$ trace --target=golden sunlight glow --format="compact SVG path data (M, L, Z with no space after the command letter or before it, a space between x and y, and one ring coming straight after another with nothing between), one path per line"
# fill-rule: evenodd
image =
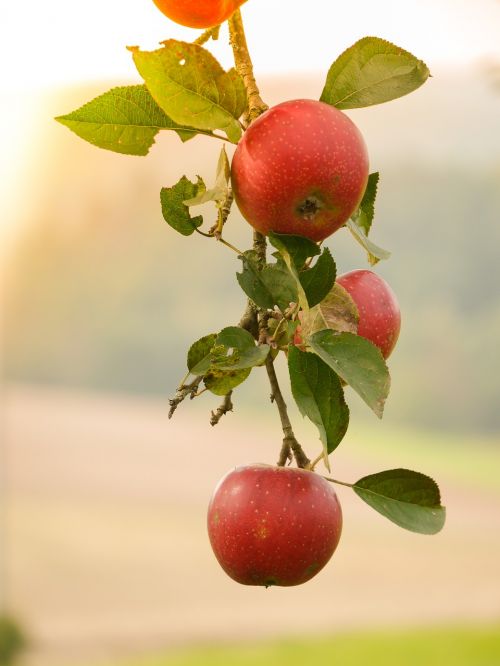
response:
M2 154L0 163L1 231L13 226L10 211L15 210L18 219L20 203L29 202L27 171L40 144L35 136L51 137L47 125L34 131L34 125L42 123L39 94L57 88L101 81L121 83L139 79L125 45L139 44L144 48L153 48L166 37L189 40L199 33L171 22L160 13L151 0L137 0L125 3L121 0L88 0L84 3L69 3L65 0L47 0L43 3L10 3L2 10L1 43L4 64L0 111ZM243 9L257 76L280 73L325 71L338 54L362 36L376 35L397 43L427 62L430 68L470 66L487 61L500 61L500 2L493 0L384 0L374 3L370 0L357 0L341 5L331 0L294 0L280 1L248 0ZM224 63L232 62L224 32L221 41L210 45L216 56Z
M384 0L374 3L370 0L357 0L343 4L330 0L296 0L278 1L250 0L243 8L250 45L260 47L253 49L256 68L261 73L322 70L337 53L362 36L375 34L397 43L433 65L470 63L480 59L500 57L500 3L494 0ZM2 11L2 46L10 64L3 73L3 85L13 88L28 88L101 79L134 77L134 71L125 45L130 44L152 47L167 37L191 40L196 32L170 22L156 8L151 0L137 0L125 3L120 0L88 0L84 3L69 3L65 0L48 0L43 3L11 3ZM221 54L228 51L219 44L216 50ZM273 37L277 25L281 27Z

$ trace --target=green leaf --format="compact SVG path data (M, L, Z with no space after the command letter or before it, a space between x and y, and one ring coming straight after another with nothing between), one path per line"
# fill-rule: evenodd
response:
M349 421L349 411L345 402L343 390L337 374L315 354L301 351L292 345L289 349L288 361L292 393L302 415L308 417L318 428L325 453L324 460L329 470L327 455L334 451L342 440L347 430Z
M297 299L300 306L304 311L309 311L309 306L306 294L300 280L296 262L301 260L304 252L296 249L299 247L295 239L301 238L294 236L290 236L278 235L271 232L268 237L272 245L278 250L279 254L286 265L295 282L297 289ZM311 244L311 251L313 245L317 245L311 241L307 241ZM303 241L308 239L299 239Z
M246 94L243 81L233 68L226 73L216 59L200 45L173 40L166 40L162 48L151 52L141 51L136 47L131 48L135 64L152 96L163 110L175 121L204 131L223 130L231 142L237 143L241 136L242 130L238 119L243 113L246 107Z
M377 193L379 178L379 172L370 174L362 201L357 211L351 216L353 220L364 232L366 236L368 236L373 220L374 216L375 202Z
M251 368L238 370L224 371L217 368L211 368L205 376L204 381L206 388L216 395L220 396L224 396L247 379L251 372Z
M192 218L190 214L189 209L184 202L188 199L197 196L200 192L204 192L206 188L201 178L198 176L197 183L193 183L184 175L179 182L174 186L170 188L162 188L160 195L163 216L166 222L173 228L184 236L190 236L203 222L203 216L197 216Z
M291 302L296 302L298 297L296 283L284 262L280 259L274 264L266 264L260 271L258 258L255 251L249 250L240 257L243 262L243 273L237 273L237 280L245 294L259 307L265 309L273 309L276 304L283 313L288 308Z
M374 37L365 37L343 52L330 68L320 100L341 109L348 109L366 107L386 102L409 94L423 85L430 75L428 67L410 53L387 41Z
M204 376L204 385L214 394L223 396L247 379L253 367L264 363L270 348L267 344L258 346L249 332L238 327L227 327L217 335L213 334L205 336L193 344L188 353L188 368L191 374Z
M297 270L300 270L304 265L307 259L319 255L320 251L318 244L311 240L301 236L282 234L278 234L271 232L269 238L272 245L281 252L286 251L291 258Z
M351 219L347 221L346 226L360 245L367 251L369 264L373 265L377 264L380 260L385 260L392 256L390 252L378 246L367 237L362 227L361 227L353 220Z
M390 376L385 362L379 349L363 337L349 333L335 333L331 330L322 330L315 333L306 340L313 351L326 363L348 384L354 389L379 418L382 418L384 406L389 393L390 385Z
M254 338L249 332L239 327L227 327L221 331L217 337L211 354L212 360L211 368L219 370L238 370L250 368L263 364L269 352L270 347L267 345L256 345Z
M313 267L299 273L299 278L307 299L309 307L313 307L322 301L329 293L333 287L336 277L336 266L329 249L325 248Z
M191 345L187 357L187 366L190 373L199 376L204 375L209 370L211 362L211 358L210 354L211 350L215 344L217 336L216 334L210 334L203 337Z
M216 174L216 181L214 187L210 189L201 192L196 196L185 201L184 204L189 207L203 204L212 201L221 204L226 201L229 193L230 165L224 145L221 150L218 162Z
M302 312L300 320L301 334L304 340L320 330L329 329L339 332L348 332L356 334L358 329L359 316L357 307L350 295L341 285L335 283L333 287L325 299L324 299L307 313Z
M395 469L364 477L353 485L354 490L359 497L381 514L399 526L414 532L431 535L439 532L444 526L446 514L445 509L441 504L440 492L438 486L431 478L420 473L404 469Z
M83 139L101 148L124 154L142 156L146 155L153 144L156 134L161 130L174 130L184 142L197 134L198 130L180 124L169 118L154 100L144 85L135 86L117 87L97 97L78 109L66 115L56 117L55 120L66 126Z

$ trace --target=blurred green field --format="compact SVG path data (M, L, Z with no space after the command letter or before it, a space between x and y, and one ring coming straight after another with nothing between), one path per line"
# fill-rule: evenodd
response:
M357 442L353 453L367 461L377 462L385 466L393 464L398 467L412 464L416 467L426 469L430 474L440 478L445 477L451 481L471 489L475 488L484 491L500 492L500 482L498 472L500 468L500 436L475 433L467 433L463 434L439 432L395 425L385 426L379 429L371 427L366 422L352 423L347 439Z
M168 666L226 664L325 664L472 665L500 665L500 517L499 450L494 436L449 435L394 427L373 418L371 427L355 425L332 460L335 477L349 481L379 470L402 466L430 474L438 480L449 517L444 531L428 539L399 529L372 511L346 488L338 488L345 518L342 542L332 562L308 585L267 590L235 585L218 566L206 538L206 506L216 481L232 466L251 461L273 462L282 434L271 404L257 416L240 403L217 429L207 426L212 397L204 394L169 421L166 400L76 393L59 389L11 386L5 392L6 451L11 465L7 561L12 605L34 639L26 666ZM293 414L297 434L311 456L321 446L311 424ZM416 631L416 627L461 627L455 630ZM184 460L189 457L182 474L172 460Z
M365 664L377 666L497 666L500 662L500 627L462 628L425 630L391 633L360 633L341 635L334 638L298 641L297 640L260 645L251 645L224 647L199 647L168 656L123 663L123 666L261 666L267 665L278 666L323 666L327 664L341 664L345 666L358 666Z

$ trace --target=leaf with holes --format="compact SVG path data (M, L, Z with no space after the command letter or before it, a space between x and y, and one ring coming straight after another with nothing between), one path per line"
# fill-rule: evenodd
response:
M238 370L234 369L229 371L225 371L212 367L204 376L204 383L207 389L217 396L224 396L245 381L251 373L251 368L242 369Z
M256 345L254 338L249 332L239 327L227 327L220 332L217 337L211 353L211 368L219 370L240 370L254 367L263 364L269 352L270 347L266 344L260 345Z
M217 338L217 334L210 334L201 338L191 345L187 357L187 366L190 373L194 375L201 376L207 372L211 364L211 358L210 353L215 344Z
M193 197L206 190L203 181L199 176L196 183L193 183L184 175L179 182L174 186L170 188L162 188L160 195L163 216L166 222L173 228L184 236L190 236L203 222L203 216L191 217L189 209L185 204L185 200Z
M239 120L246 107L246 94L243 81L233 68L226 73L212 54L200 45L173 40L166 40L161 49L150 52L142 51L137 47L131 47L134 62L150 93L167 115L175 121L205 131L222 130L231 142L237 143L241 136L242 130Z

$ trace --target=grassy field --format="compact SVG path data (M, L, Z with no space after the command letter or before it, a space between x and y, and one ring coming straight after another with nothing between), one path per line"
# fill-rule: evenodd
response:
M390 426L378 429L368 426L365 421L364 425L353 424L350 428L348 437L355 445L356 454L366 460L378 461L382 464L394 464L398 466L406 460L408 465L422 466L428 469L432 475L449 480L469 488L473 488L500 493L500 482L498 472L500 468L500 439L498 435L459 434L418 430L407 427Z
M309 584L295 588L254 589L234 584L217 565L206 536L206 505L217 480L232 466L248 462L273 462L282 435L271 406L256 415L239 408L216 428L207 428L210 398L189 406L169 422L166 400L73 393L61 390L11 386L5 392L2 422L8 464L6 546L1 552L8 575L8 601L33 638L25 666L64 666L117 665L146 654L168 655L156 660L131 663L136 666L235 664L328 663L327 654L341 664L377 664L379 653L385 666L419 663L449 666L500 664L498 651L492 661L461 661L453 654L490 653L499 633L463 631L425 634L358 634L365 631L405 631L409 626L491 626L500 620L500 485L496 477L500 460L495 440L457 438L390 427L373 419L373 425L354 429L333 459L335 477L349 481L386 468L407 467L431 474L439 481L449 517L444 532L430 539L401 530L375 513L346 488L337 489L345 517L342 541L331 563ZM297 434L312 456L320 444L309 423L294 416ZM406 655L437 654L438 646L445 646L449 656L412 662ZM191 646L228 645L229 641L239 648L194 650ZM307 637L306 643L282 643L295 636ZM313 636L331 636L329 640L311 642Z
M293 640L261 645L197 648L166 656L124 663L123 666L314 666L324 666L328 664L341 664L345 666L360 666L365 663L374 666L497 666L500 662L500 626L476 629L468 628L443 629L390 633L360 633L340 635L333 638L302 641Z

